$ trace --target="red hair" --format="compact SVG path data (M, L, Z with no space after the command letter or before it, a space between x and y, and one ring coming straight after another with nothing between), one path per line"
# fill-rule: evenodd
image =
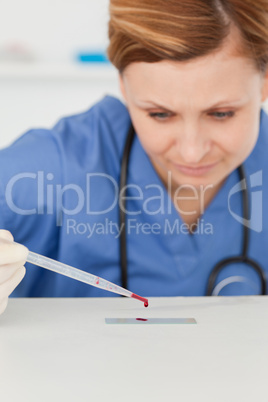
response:
M107 50L109 59L121 73L127 65L133 62L155 62L163 60L184 61L206 55L220 48L230 32L231 27L235 25L241 33L241 53L254 61L258 69L264 72L268 66L268 0L137 0L110 0L109 45Z

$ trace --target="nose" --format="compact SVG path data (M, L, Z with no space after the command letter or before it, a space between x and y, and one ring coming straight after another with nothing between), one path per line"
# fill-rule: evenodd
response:
M210 152L211 146L211 141L202 131L198 124L189 123L185 124L180 133L176 137L176 146L179 153L183 161L187 164L197 164L204 158L206 154Z

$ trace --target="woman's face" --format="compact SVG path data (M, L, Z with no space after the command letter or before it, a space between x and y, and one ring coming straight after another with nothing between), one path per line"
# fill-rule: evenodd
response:
M246 159L254 147L258 136L261 104L267 96L267 77L263 76L249 60L236 54L235 49L237 39L233 33L221 49L215 53L201 58L186 62L163 61L155 63L135 62L126 67L120 78L121 89L138 137L160 177L166 184L169 171L174 186L189 185L196 187L202 186L219 186L228 175Z

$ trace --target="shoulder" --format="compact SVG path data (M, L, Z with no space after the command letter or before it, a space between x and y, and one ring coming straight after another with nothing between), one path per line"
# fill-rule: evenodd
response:
M34 129L28 131L16 140L9 146L0 150L0 176L2 184L11 177L22 172L36 172L39 170L46 170L46 167L50 166L50 169L58 170L59 164L58 156L59 152L58 146L53 135L52 130L46 129Z
M116 154L115 157L121 154L128 127L130 123L130 119L126 106L118 99L111 96L106 96L85 112L61 118L53 128L49 129L37 128L30 130L20 137L7 148L0 150L0 165L3 167L8 164L10 175L14 174L23 170L35 170L55 167L55 169L60 168L62 162L60 159L68 159L75 164L77 158L80 164L82 157L89 159L92 152L105 153L105 150Z
M119 164L131 120L126 106L117 98L110 96L106 96L88 110L82 113L63 118L57 123L53 129L53 135L57 143L63 157L63 165L68 176L69 166L89 172L97 171L111 174L117 177L119 169Z
M91 147L99 141L104 141L108 149L111 145L119 150L123 146L123 141L126 135L126 131L130 123L130 118L126 106L118 99L112 96L106 96L88 110L82 113L62 118L55 126L53 130L58 141L64 142L64 146L66 150L70 147L74 153L74 143L76 148L79 152L80 146L84 146Z

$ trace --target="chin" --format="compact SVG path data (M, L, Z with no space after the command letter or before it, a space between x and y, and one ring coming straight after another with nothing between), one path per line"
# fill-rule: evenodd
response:
M220 178L217 179L214 175L209 177L202 176L198 177L181 176L179 177L175 175L172 175L172 188L176 187L185 186L196 188L197 190L201 188L204 189L207 187L211 188L219 185L223 180L224 179Z

